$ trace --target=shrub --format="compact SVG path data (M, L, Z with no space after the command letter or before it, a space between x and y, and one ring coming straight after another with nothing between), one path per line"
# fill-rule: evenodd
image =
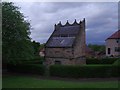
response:
M8 71L13 72L21 73L25 73L38 74L43 75L45 72L45 66L38 64L18 64L14 65L12 64L8 64L7 67Z
M117 71L118 67L115 67L111 65L91 65L77 66L60 66L60 65L58 66L54 65L50 67L50 75L52 76L65 77L80 78L92 78L103 77L101 78L108 77L114 77L112 76L116 77L119 76L118 73L118 69Z
M113 66L111 72L112 70L111 75L112 73L112 77L119 77L120 75L120 66Z
M43 64L44 60L44 57L39 57L29 60L22 60L22 63L25 64Z
M87 58L86 61L87 64L112 64L118 59L116 58L100 58L102 59L93 58L89 59L91 58Z
M20 63L22 64L42 64L44 62L40 60L25 60Z

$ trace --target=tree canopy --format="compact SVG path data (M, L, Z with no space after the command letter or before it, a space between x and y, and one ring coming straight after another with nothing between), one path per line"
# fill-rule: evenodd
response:
M89 44L88 47L95 51L101 51L105 52L105 45L99 45L93 44Z
M40 44L39 42L34 41L32 42L34 50L34 54L37 58L39 56Z
M30 31L31 27L29 22L28 21L23 18L25 18L23 14L19 11L19 8L15 6L12 2L8 3L6 2L2 2L2 45L3 51L2 49L3 62L9 62L14 60L15 61L19 61L25 59L29 59L33 58L34 54L34 49L32 45L31 40L29 36L30 35Z

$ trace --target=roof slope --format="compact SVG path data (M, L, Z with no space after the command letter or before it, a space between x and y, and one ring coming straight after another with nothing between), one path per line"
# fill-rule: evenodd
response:
M58 25L55 25L55 30L54 31L48 40L45 46L48 47L72 47L77 35L78 35L79 31L80 31L80 27L82 22L80 20L80 23L77 23L75 19L75 22L73 24L69 24L68 22L64 25L63 26L60 22Z
M52 37L51 40L47 45L47 46L52 47L71 47L75 39L75 37Z
M119 30L113 34L109 37L106 39L120 39L120 30Z
M80 28L80 26L78 25L74 25L76 26L70 26L60 27L60 29L55 31L56 32L52 35L58 36L56 35L66 35L67 34L72 35L76 35L78 32Z

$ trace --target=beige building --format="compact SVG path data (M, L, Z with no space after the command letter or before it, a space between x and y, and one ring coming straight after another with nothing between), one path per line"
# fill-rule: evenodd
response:
M120 30L119 30L106 39L106 56L120 56Z
M45 51L43 47L41 50L40 48L39 55L39 56L44 57L45 56L44 52L45 54Z
M55 23L55 28L52 34L48 40L45 46L45 61L47 65L60 64L65 65L69 65L84 64L86 63L85 54L85 48L86 44L85 37L85 18L84 20L79 22L78 24L76 21L76 19L73 24L71 24L67 21L65 25L62 25L60 21L57 25Z

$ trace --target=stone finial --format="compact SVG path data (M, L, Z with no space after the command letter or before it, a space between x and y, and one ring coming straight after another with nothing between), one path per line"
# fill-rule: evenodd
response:
M77 23L76 19L75 18L75 23Z
M83 21L78 22L81 24L82 22Z
M70 25L68 21L68 19L65 25Z
M58 25L61 26L62 26L61 21L59 21Z
M54 27L56 30L56 26L57 26L55 23Z
M74 25L78 24L76 20L76 18L73 24Z
M68 20L67 19L67 24L69 24Z
M84 17L83 22L85 22L85 18Z

